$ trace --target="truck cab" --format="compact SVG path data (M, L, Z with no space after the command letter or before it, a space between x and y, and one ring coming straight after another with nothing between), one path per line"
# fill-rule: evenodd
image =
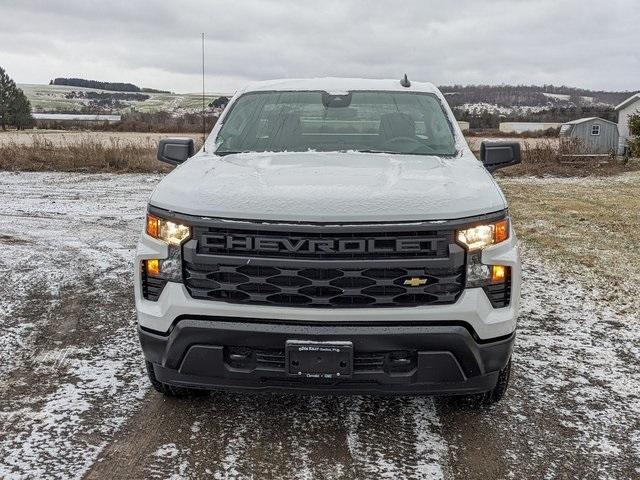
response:
M504 196L492 176L493 170L520 162L519 144L511 142L483 142L479 160L471 152L442 94L432 84L403 80L325 79L263 81L248 85L233 96L201 150L195 152L193 139L162 139L158 151L159 160L177 165L153 190L136 255L135 292L139 336L152 386L167 395L182 395L211 390L278 391L322 393L465 394L484 404L498 401L507 389L519 302L521 274L517 242Z

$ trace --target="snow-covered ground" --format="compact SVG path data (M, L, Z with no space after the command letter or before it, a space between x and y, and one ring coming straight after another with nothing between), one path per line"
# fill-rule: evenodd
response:
M616 311L579 279L560 274L541 249L534 250L523 237L524 275L523 306L515 352L512 388L502 403L486 411L475 411L456 401L416 397L322 397L220 394L189 400L165 399L148 388L135 332L135 316L132 295L132 253L142 222L146 199L159 177L155 175L100 175L17 173L0 172L0 401L0 478L483 478L599 478L624 479L640 477L640 308Z

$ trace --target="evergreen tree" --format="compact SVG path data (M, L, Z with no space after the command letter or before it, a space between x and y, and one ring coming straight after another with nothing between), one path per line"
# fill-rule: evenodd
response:
M30 103L22 90L17 87L15 83L8 75L4 69L0 66L0 128L5 131L7 126L13 126L19 129L32 127L35 122L32 116Z
M29 101L21 89L16 88L10 107L13 119L13 125L19 130L26 128L31 128L35 123L31 113L31 106Z
M12 81L11 80L2 67L0 67L0 127L2 130L6 130L6 126L9 122L8 116L11 86Z

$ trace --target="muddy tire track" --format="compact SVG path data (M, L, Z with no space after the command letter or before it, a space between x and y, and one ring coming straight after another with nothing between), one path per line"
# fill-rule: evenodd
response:
M443 478L442 461L446 452L431 398L414 397L337 397L257 394L251 395L216 393L206 397L183 400L168 399L151 392L146 399L145 406L118 437L118 441L108 447L88 475L88 479L111 478L163 478L175 474L190 478Z

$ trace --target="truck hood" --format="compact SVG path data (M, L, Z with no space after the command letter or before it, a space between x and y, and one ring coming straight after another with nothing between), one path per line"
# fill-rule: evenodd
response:
M468 152L454 158L426 156L350 152L344 153L291 152L277 153L245 153L219 157L211 154L199 153L165 177L153 192L150 201L153 206L177 212L199 216L241 219L319 222L374 222L440 220L460 218L506 209L504 196L487 170Z

